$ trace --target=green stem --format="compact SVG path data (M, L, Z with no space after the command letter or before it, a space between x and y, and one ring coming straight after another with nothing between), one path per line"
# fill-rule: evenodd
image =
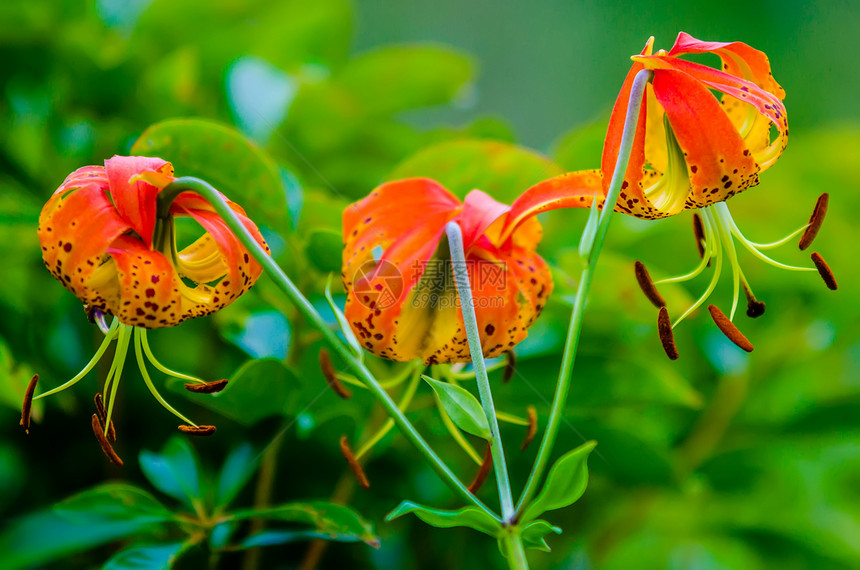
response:
M512 527L509 532L505 532L501 535L500 540L505 553L509 568L513 570L527 570L529 567L521 535L518 528Z
M421 453L444 482L467 503L475 506L498 520L498 516L471 493L427 443L367 368L356 356L350 347L341 341L313 306L277 264L259 244L219 192L205 181L192 177L184 177L176 179L159 193L158 217L168 217L171 202L181 193L187 191L195 193L207 200L243 245L263 267L275 283L287 296L304 318L321 333L328 344L365 384L393 419L403 434Z
M582 272L569 325L561 366L548 420L532 470L517 505L517 518L521 515L536 493L544 472L548 464L560 425L571 382L574 363L579 341L585 307L599 256L629 161L645 87L652 74L648 69L638 73L634 80L631 91L618 157L592 244L583 260L585 265Z
M491 452L500 501L503 521L508 522L512 521L514 514L513 501L504 452L489 381L486 369L469 278L461 227L455 222L449 222L446 227L454 275L460 301L460 306L472 359L474 371L481 403L489 425L492 439Z

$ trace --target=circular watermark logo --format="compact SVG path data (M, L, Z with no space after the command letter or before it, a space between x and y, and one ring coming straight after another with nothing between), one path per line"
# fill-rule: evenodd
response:
M356 297L361 304L369 308L382 310L391 307L400 301L404 286L404 279L396 265L384 260L377 262L370 260L361 265L356 272L353 280Z

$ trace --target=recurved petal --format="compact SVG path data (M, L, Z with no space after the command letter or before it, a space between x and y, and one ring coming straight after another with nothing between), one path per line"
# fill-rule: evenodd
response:
M107 248L116 238L129 229L129 224L117 214L100 181L88 182L99 178L88 176L96 171L89 171L83 180L62 187L46 204L40 216L38 234L45 264L54 277L83 301L99 307L98 293L89 289L87 283L93 272L101 265Z
M182 313L187 318L205 315L216 311L231 303L249 289L254 284L261 273L262 268L240 243L221 217L212 212L190 209L184 212L193 217L206 231L217 248L222 259L224 272L209 281L220 279L214 286L208 286L205 282L197 281L198 286L194 288L183 286L181 290L183 299ZM268 251L268 247L254 224L245 217L241 216L242 221L264 248ZM212 276L199 273L195 277L202 278ZM188 269L185 265L181 265L183 271Z
M689 75L682 72L670 70L661 70L655 74L653 82L656 99L665 111L675 136L685 156L692 189L687 201L687 207L701 207L724 200L758 182L757 172L758 168L744 142L716 99L708 89Z
M180 310L180 281L167 257L156 251L152 251L138 239L128 235L118 237L106 251L114 260L119 287L119 296L107 308L124 324L149 328L156 328L175 325L184 320Z
M585 170L564 174L541 182L529 188L514 201L506 218L497 245L501 245L529 219L542 212L563 208L588 208L596 197L601 201L604 195L601 183L602 179L600 170ZM534 242L533 247L538 244Z
M784 105L778 96L760 87L754 83L731 74L697 63L665 56L644 56L634 58L648 68L658 70L674 70L682 72L700 81L708 87L736 98L752 105L762 114L769 118L781 133L787 129L787 115Z
M115 156L105 161L105 169L109 181L111 196L118 212L142 239L146 246L150 248L156 219L157 195L160 189L141 179L131 182L132 178L145 171L154 171L173 176L173 166L160 158Z
M723 68L726 72L751 81L766 90L774 94L780 99L785 98L785 92L772 76L770 64L766 54L742 42L709 42L699 40L684 32L680 32L677 38L675 44L669 52L668 56L676 56L689 53L703 53L712 52L717 54L722 60Z
M464 247L467 249L480 238L483 233L498 219L509 211L510 207L497 201L483 191L473 190L465 198L461 214L458 219L463 235Z

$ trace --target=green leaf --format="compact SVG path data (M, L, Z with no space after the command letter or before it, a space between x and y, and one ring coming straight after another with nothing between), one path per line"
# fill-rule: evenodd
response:
M104 565L102 570L137 570L164 569L171 568L186 546L184 542L173 542L171 543L136 545L122 550L110 558Z
M54 512L67 520L87 523L95 521L109 523L133 522L143 524L173 520L174 515L149 493L135 486L123 484L104 484L82 492L58 503L54 507Z
M551 524L544 520L538 520L530 521L522 527L521 533L522 539L526 547L540 550L548 552L551 550L545 539L546 535L552 533L561 534L562 530L558 527Z
M340 231L322 230L312 231L306 240L305 253L307 258L315 268L324 273L340 272L342 260L343 243Z
M259 456L250 444L244 443L231 451L221 469L218 482L216 506L224 506L234 499L251 477L257 468Z
M88 516L83 513L72 517L49 510L37 512L15 520L5 528L0 536L0 548L4 568L37 567L71 554L77 553L124 537L137 536L155 531L163 525L163 521L156 522L149 518L132 518Z
M355 96L371 115L388 115L405 110L447 103L462 93L474 75L474 65L469 57L446 46L418 45L387 46L362 55L348 63L338 78L338 83Z
M388 181L412 177L429 177L438 181L449 190L462 198L471 190L478 189L485 191L501 202L510 203L528 188L541 181L563 173L562 169L546 157L534 151L508 143L483 140L461 140L445 142L425 148L402 162L386 177Z
M141 468L144 474L154 487L166 494L190 505L200 498L201 494L197 459L190 445L186 439L174 435L165 445L160 453L156 453L146 450L141 450L139 458Z
M320 539L325 540L341 542L355 542L360 539L353 535L348 534L326 533L316 531L274 530L267 530L252 535L239 542L237 545L233 545L232 548L244 549L265 546L269 546ZM378 546L378 544L372 544L372 546Z
M251 219L282 233L289 231L290 223L285 192L277 165L267 154L233 129L215 122L201 119L173 119L150 126L132 146L131 153L149 156L158 156L172 163L177 176L195 176L207 181L245 209Z
M410 501L403 501L385 517L386 523L408 513L413 513L424 522L438 528L465 527L474 529L494 537L502 530L502 526L494 517L475 507L470 506L454 511L430 508Z
M380 541L373 531L372 525L350 508L343 506L321 501L302 503L291 503L264 509L248 509L234 512L230 514L230 520L255 519L262 519L294 523L305 523L313 526L315 530L326 538L342 541L359 540L371 546L378 547Z
M299 391L297 387L299 381L295 374L282 362L275 359L268 358L247 362L235 372L227 385L221 392L209 395L195 400L199 404L215 411L245 426L251 426L268 417L284 414L290 414L296 408Z
M425 375L421 376L432 387L443 408L457 427L466 432L489 441L492 437L487 418L479 401L467 390L454 384L438 381Z
M552 467L543 488L536 498L525 510L520 522L530 521L546 511L568 506L576 502L586 490L588 475L586 462L589 455L596 445L596 441L589 441L559 458Z

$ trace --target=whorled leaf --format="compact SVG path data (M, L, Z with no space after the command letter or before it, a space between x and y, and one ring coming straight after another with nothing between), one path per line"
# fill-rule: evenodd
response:
M551 550L549 546L546 542L545 538L549 533L561 534L562 530L559 527L552 525L546 521L538 519L523 525L521 532L522 539L526 547L548 552Z
M409 513L413 513L424 522L437 528L468 527L492 536L496 537L502 529L501 523L492 516L477 508L469 506L455 511L431 508L409 501L403 501L384 518L387 522Z
M442 406L445 411L457 427L468 433L482 438L489 441L492 437L487 418L479 401L467 390L454 384L439 381L422 374L423 379L432 387Z
M545 483L539 494L524 511L520 523L530 521L541 515L543 512L568 506L577 501L585 491L588 481L587 458L596 445L596 441L589 441L559 458L552 467Z

